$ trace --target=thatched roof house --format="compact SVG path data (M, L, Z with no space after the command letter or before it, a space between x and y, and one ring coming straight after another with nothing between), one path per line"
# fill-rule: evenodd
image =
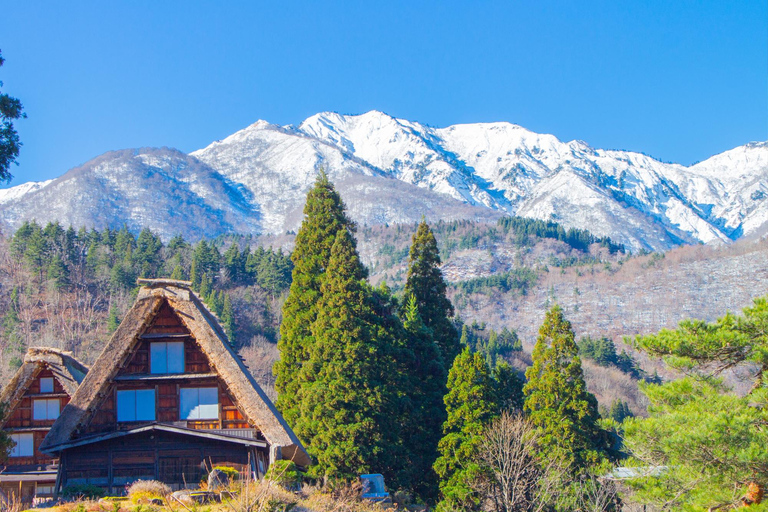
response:
M56 475L56 461L53 456L40 452L40 446L48 431L89 370L69 352L45 347L34 347L28 349L21 366L0 394L0 401L6 406L6 413L0 424L15 443L8 458L0 468L0 487L6 495L14 494L18 498L29 501L36 496L48 496L52 494Z
M150 477L176 484L193 477L194 467L225 461L250 466L259 476L273 460L282 458L294 460L301 467L311 462L300 442L232 348L219 322L191 289L188 282L163 279L145 280L135 302L46 438L42 447L47 453L62 453L62 478L63 482L92 483L112 488L121 485L135 476ZM151 460L137 461L122 451L125 446L133 453L148 449L155 450ZM96 472L98 454L102 454L110 474ZM173 452L164 453L158 442L174 446Z

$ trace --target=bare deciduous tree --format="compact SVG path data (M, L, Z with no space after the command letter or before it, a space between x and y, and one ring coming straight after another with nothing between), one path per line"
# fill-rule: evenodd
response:
M565 475L564 466L556 460L541 460L534 455L540 436L536 429L518 412L505 412L486 429L481 450L481 459L488 468L490 479L477 483L486 498L486 507L501 512L539 512L555 502L564 486Z

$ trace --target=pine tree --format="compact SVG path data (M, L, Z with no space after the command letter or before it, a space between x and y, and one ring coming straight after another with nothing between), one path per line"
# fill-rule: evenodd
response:
M406 334L406 347L409 354L401 359L407 362L404 370L410 379L408 396L412 410L405 420L402 435L410 461L406 478L418 496L429 499L435 499L437 492L437 476L433 468L438 455L437 449L446 415L443 399L446 392L446 374L440 351L433 338L431 332L424 324L419 314L416 298L412 295L406 297L405 314L403 323Z
M449 317L453 316L454 310L446 295L446 286L439 267L441 262L437 245L434 235L426 222L423 219L413 237L409 255L409 265L404 295L413 295L416 299L421 317L424 323L432 332L435 340L440 348L447 371L451 367L453 360L460 351L459 336Z
M221 317L223 326L231 345L235 346L236 342L235 337L235 328L234 313L232 303L229 294L224 294L223 299Z
M332 247L339 231L354 231L353 222L346 216L344 204L325 174L321 171L308 195L304 210L304 219L296 237L295 247L291 257L294 265L290 290L283 307L283 317L279 342L280 358L275 365L276 388L279 393L276 404L289 424L294 424L298 416L298 402L297 393L300 386L298 375L304 363L308 360L313 341L311 327L317 316L318 303L321 297L320 287L323 274L328 266Z
M525 400L524 408L532 422L542 434L539 450L543 457L558 457L574 471L582 472L602 460L608 447L608 434L598 427L599 416L595 397L587 391L577 347L571 325L564 317L562 309L557 305L546 312L545 320L539 330L539 336L532 355L533 363L526 372L527 383L524 388Z
M314 342L309 349L309 360L302 366L300 377L302 384L299 414L295 427L300 438L308 441L308 448L318 462L312 469L316 474L332 478L352 478L362 473L380 470L384 473L391 465L389 458L397 416L391 407L397 391L388 385L394 371L394 342L382 332L380 319L375 310L372 289L364 282L365 271L356 252L353 238L347 229L339 229L322 282L317 309L317 317L311 328Z
M455 359L448 376L448 389L445 399L447 419L443 427L444 437L440 440L439 447L440 456L435 463L434 468L440 479L441 500L437 510L446 511L480 510L481 496L473 485L477 479L483 475L484 468L478 463L478 451L480 447L484 428L495 416L498 409L494 389L494 383L487 365L481 354L472 352L466 347Z

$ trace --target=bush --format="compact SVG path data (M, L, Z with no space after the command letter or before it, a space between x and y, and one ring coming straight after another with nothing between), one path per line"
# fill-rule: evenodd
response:
M105 495L105 491L100 487L90 484L75 484L66 486L62 491L62 497L67 500L76 499L97 499L102 497Z
M239 471L232 467L224 466L216 466L211 469L216 469L226 474L230 481L233 481L238 479L240 475Z
M299 487L302 479L301 474L294 462L287 460L277 460L271 464L265 478L280 485L285 488L290 489Z
M138 480L129 486L127 490L128 496L133 503L148 503L156 499L163 499L172 492L169 486L161 482L154 480Z

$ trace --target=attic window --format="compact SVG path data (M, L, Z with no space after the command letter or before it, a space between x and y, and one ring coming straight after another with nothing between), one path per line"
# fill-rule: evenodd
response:
M53 393L54 389L53 377L44 377L40 379L40 393Z
M184 342L152 342L150 345L150 373L156 374L184 373L185 368L184 359Z

